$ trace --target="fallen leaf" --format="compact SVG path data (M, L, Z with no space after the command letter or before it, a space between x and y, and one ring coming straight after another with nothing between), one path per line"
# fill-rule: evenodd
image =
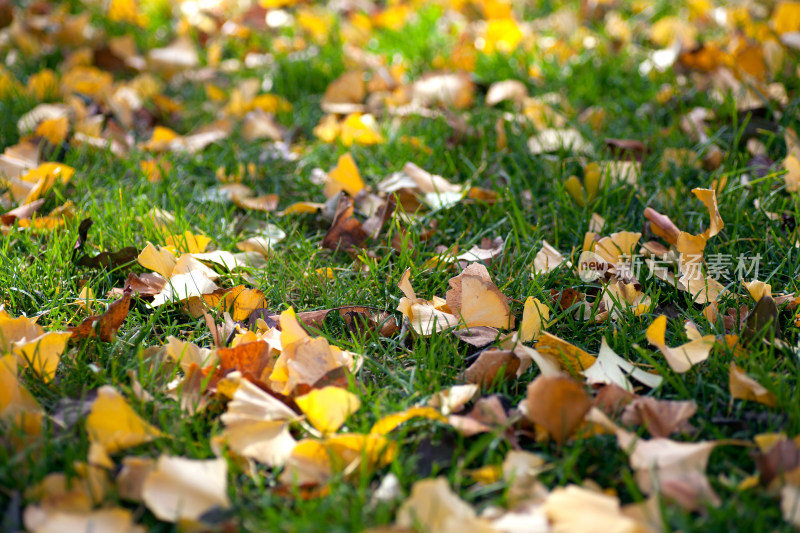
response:
M412 487L410 497L401 506L397 513L395 526L412 530L416 530L420 527L426 531L448 533L488 533L494 531L489 523L478 517L473 509L452 492L445 477L418 481Z
M637 367L632 363L622 358L609 347L604 337L601 341L601 347L595 363L583 372L588 384L613 384L627 391L632 391L633 388L627 377L631 377L651 388L657 388L663 380L661 376L647 372Z
M591 407L591 402L586 392L580 383L567 376L539 376L528 386L526 399L527 417L537 424L541 425L558 444L563 444L566 440L581 424L585 415Z
M488 349L481 352L478 358L465 371L463 377L465 382L478 385L484 388L488 388L494 385L515 377L520 365L520 360L514 353L509 350Z
M715 337L711 335L706 335L674 348L667 347L665 339L665 334L667 319L666 315L661 315L653 321L647 330L646 334L648 342L657 347L673 370L678 373L685 373L695 365L707 359L715 342Z
M621 420L623 424L632 425L644 425L652 436L658 438L666 437L677 431L686 431L692 428L687 421L697 412L697 403L693 401L680 401L660 400L650 397L637 397L625 407Z
M729 390L732 398L758 402L773 408L776 406L777 400L774 394L765 388L755 380L749 376L732 361L729 368Z
M354 209L351 201L345 194L340 194L337 205L333 221L330 228L322 241L322 247L330 249L335 251L339 249L348 250L354 248L360 248L365 244L368 234L363 228L361 224L353 215Z
M527 342L537 339L550 316L550 308L534 297L528 297L524 305L522 321L520 327L520 341Z
M155 469L146 476L142 490L142 498L147 508L160 520L176 523L184 521L199 522L204 514L214 509L227 509L231 506L227 493L227 463L226 459L198 460L162 455L157 460Z
M89 338L97 336L102 342L112 342L115 336L117 331L124 321L127 316L130 306L132 290L126 289L123 293L123 297L111 304L103 315L92 316L86 319L78 326L74 328L69 328L73 338Z
M96 442L103 446L108 453L114 453L121 450L149 442L163 434L158 429L146 422L128 405L124 399L112 386L107 385L98 389L98 397L93 403L86 421L86 429L92 442Z
M305 395L296 397L295 401L313 426L323 433L332 433L337 431L349 416L360 408L361 404L359 397L339 387L326 387L319 389L315 389Z
M503 328L513 328L514 321L506 298L492 281L490 276L485 266L476 262L464 269L460 275L450 279L449 284L451 288L446 295L447 305L451 311L464 322L467 327L480 326Z

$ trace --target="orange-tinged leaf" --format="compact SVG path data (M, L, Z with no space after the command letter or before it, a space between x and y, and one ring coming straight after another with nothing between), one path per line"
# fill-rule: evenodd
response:
M69 122L67 116L62 116L62 117L45 120L39 123L35 130L35 134L44 137L53 145L59 145L65 141L69 130Z
M568 437L579 427L591 406L591 402L583 386L573 379L565 375L559 376L546 376L540 375L528 386L526 402L528 418L546 429L553 439L559 444L563 444Z
M361 403L358 396L344 389L337 387L329 386L321 389L315 389L305 395L296 397L295 401L314 427L324 433L331 433L337 431L349 416L360 408Z
M159 430L142 419L113 387L107 385L98 389L98 395L92 406L86 421L86 428L91 441L101 444L111 454L121 450L149 442L163 434Z
M774 394L769 391L754 379L750 377L732 361L729 370L729 390L732 397L738 399L757 402L775 408L777 400Z
M69 328L73 338L84 338L97 336L102 342L112 342L117 331L127 316L130 306L132 291L129 289L124 291L123 297L110 304L106 312L102 315L92 316L83 321L80 325L74 328Z

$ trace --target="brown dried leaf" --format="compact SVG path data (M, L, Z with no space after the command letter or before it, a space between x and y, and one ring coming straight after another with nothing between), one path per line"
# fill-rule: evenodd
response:
M78 326L73 328L69 328L73 338L85 338L97 336L102 342L112 342L116 332L124 321L127 316L130 306L132 291L129 286L123 293L123 297L110 304L106 312L102 315L93 316L86 319Z

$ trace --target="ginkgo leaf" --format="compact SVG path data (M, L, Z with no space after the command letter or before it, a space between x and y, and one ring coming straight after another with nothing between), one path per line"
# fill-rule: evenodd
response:
M777 400L776 396L760 384L754 379L750 377L732 361L729 368L729 390L732 398L758 402L773 408L776 406Z
M545 428L551 437L559 444L563 444L568 437L579 427L591 406L591 402L583 387L578 382L567 376L539 376L528 386L526 399L527 415L529 419Z
M177 235L171 235L165 238L165 245L176 251L187 253L203 253L211 241L210 237L200 234L195 234L187 230L183 234ZM152 267L151 270L155 270L166 277L170 277ZM142 264L147 268L151 268L146 265ZM148 246L151 246L148 242Z
M31 340L23 340L14 343L14 352L19 356L21 360L46 382L51 381L54 377L63 352L72 334L68 332L47 332Z
M342 388L329 386L321 389L315 389L307 394L294 398L297 404L314 427L324 433L331 433L337 431L349 416L360 408L361 403L358 396Z
M635 533L643 530L640 524L623 513L618 499L610 495L596 492L572 484L565 487L558 487L551 492L544 504L544 510L555 531L570 532L598 532Z
M543 240L542 244L542 248L537 254L534 259L532 270L532 275L546 273L556 269L559 266L566 261L562 254L546 241Z
M549 319L550 313L550 308L534 297L528 297L524 304L522 321L520 327L520 341L525 342L531 341L537 339L542 329Z
M601 347L595 363L583 372L588 384L608 383L612 383L628 391L633 391L633 388L627 377L629 376L651 388L657 388L663 380L661 376L644 371L615 353L608 345L605 337L601 341Z
M480 326L503 328L512 328L514 321L506 298L493 282L485 266L476 262L464 269L461 274L448 281L451 288L447 293L447 305L453 314L462 319L467 327Z
M142 531L140 527L135 525L132 512L127 509L120 508L100 509L93 511L77 512L71 512L48 508L43 506L29 506L25 508L23 517L26 530L35 533L58 533L67 531L84 532L93 531L109 533L138 533Z
M168 522L199 521L202 515L214 509L227 509L231 506L227 493L227 463L226 459L198 460L163 455L158 458L155 469L146 477L142 490L142 497L146 506L157 518Z
M412 486L410 498L403 503L398 511L396 521L397 527L416 530L421 527L425 531L448 533L489 533L494 531L490 524L477 516L475 510L456 495L450 488L446 478L438 478L418 481Z
M343 190L352 197L355 197L365 186L352 155L348 152L340 157L337 164L332 170L328 172L324 189L324 193L327 198L331 198Z
M447 418L442 415L439 411L430 407L413 407L401 412L388 415L384 417L374 424L370 431L371 434L384 435L392 431L403 423L414 418L425 418L447 423Z
M19 382L17 360L16 356L10 355L0 356L0 419L7 420L13 417L17 413L24 412L37 413L44 413L44 411L31 393Z
M683 507L689 510L700 509L704 504L719 505L720 500L711 487L705 473L710 454L719 443L711 441L693 443L689 442L678 442L663 438L645 440L623 431L617 431L617 437L620 447L629 454L630 465L634 469L638 486L645 494L660 493L674 500Z
M687 401L658 400L652 397L637 397L626 406L621 417L622 423L632 425L644 425L652 436L657 438L666 437L677 431L688 431L693 428L687 422L697 411L697 403L691 400Z
M657 347L673 370L678 373L685 373L695 365L707 359L717 339L712 335L706 335L674 348L666 346L665 336L667 321L666 316L662 315L656 318L647 330L646 336L649 343Z
M543 332L534 348L542 355L558 362L559 366L563 369L573 374L576 374L590 368L591 366L595 364L596 358L587 352L568 342L558 337L547 332Z
M97 398L93 403L86 421L86 428L91 440L100 444L111 454L121 450L149 442L162 435L161 431L143 420L128 404L124 399L113 387L107 385L99 388Z

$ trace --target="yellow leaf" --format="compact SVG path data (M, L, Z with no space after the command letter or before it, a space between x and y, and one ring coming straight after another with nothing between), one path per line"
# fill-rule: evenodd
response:
M770 392L755 380L749 376L733 362L731 362L729 373L729 387L730 393L733 398L757 402L775 408L777 399L774 394Z
M146 443L163 434L158 429L146 422L128 405L124 399L112 386L107 385L98 389L98 396L92 405L86 421L86 428L91 440L100 444L111 454L124 449Z
M348 152L340 157L337 164L332 170L328 172L324 189L324 193L327 198L331 198L343 190L352 197L355 197L365 186L352 155Z
M707 359L715 341L715 337L711 335L703 336L675 348L667 347L665 340L665 333L667 322L667 316L661 315L653 321L646 331L646 336L649 343L655 346L661 351L670 367L677 373L687 372L691 367Z
M22 386L18 379L18 369L16 357L12 355L0 356L0 419L4 419L13 414L19 412L29 412L34 413L43 411L40 405L27 389Z
M371 145L385 143L383 136L379 132L373 115L363 115L360 113L352 113L345 118L341 125L341 141L344 146L350 146L355 143L361 145Z
M50 69L44 69L31 75L27 83L27 90L36 100L40 101L57 98L59 89L57 75Z
M781 34L800 31L800 2L792 1L782 1L777 6L773 12L771 20L777 33Z
M35 372L46 382L51 381L55 375L57 367L60 361L61 355L65 349L67 343L72 336L70 332L49 332L29 341L16 343L15 351L30 367Z
M183 235L174 235L168 236L165 240L165 245L170 247L175 250L186 253L203 253L212 239L202 234L196 235L187 230Z
M69 128L69 122L67 116L62 116L62 117L45 120L39 123L35 131L35 135L41 136L47 139L52 145L60 145L66 138Z
M546 357L550 357L559 362L562 368L573 374L580 372L589 368L595 363L596 358L587 352L556 336L546 332L543 332L541 337L534 347L538 352Z
M172 275L178 260L174 254L168 248L159 248L148 242L146 246L139 255L137 259L138 263L147 269L155 271L168 280Z
M340 387L328 386L321 389L315 389L305 395L294 398L297 404L314 427L324 433L331 433L337 431L348 417L360 408L361 403L359 397Z
M537 339L543 327L543 323L549 320L550 312L550 308L534 297L528 297L524 305L522 321L520 328L520 339L523 343Z
M401 424L413 418L425 418L447 423L447 418L442 415L439 411L431 407L413 407L401 412L388 415L384 417L374 424L369 434L385 435L392 431Z
M490 19L486 25L486 29L484 35L484 46L483 51L487 54L492 54L496 52L500 52L506 54L513 52L522 39L522 33L516 22L512 18Z

